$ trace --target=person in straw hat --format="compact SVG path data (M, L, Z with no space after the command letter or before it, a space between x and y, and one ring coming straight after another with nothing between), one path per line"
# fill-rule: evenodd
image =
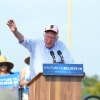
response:
M24 90L22 100L28 100L28 87L26 86L29 80L30 70L29 64L30 62L30 57L26 57L28 58L25 58L24 62L28 65L27 66L22 68L21 72L20 73L20 85L23 89L24 87Z
M14 66L14 64L13 63L8 61L6 57L2 55L0 55L0 75L9 74L13 74L11 71Z

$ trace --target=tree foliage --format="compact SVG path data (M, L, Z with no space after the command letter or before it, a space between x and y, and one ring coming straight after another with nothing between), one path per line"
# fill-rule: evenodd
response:
M96 95L100 96L100 81L97 75L95 75L91 77L85 76L82 83L82 91L83 89L82 93L83 97L89 95Z

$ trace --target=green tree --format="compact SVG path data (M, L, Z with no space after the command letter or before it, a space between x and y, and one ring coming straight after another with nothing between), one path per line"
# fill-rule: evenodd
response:
M82 90L83 88L82 95L83 97L89 95L99 95L100 97L100 83L99 79L97 75L95 75L91 77L85 76L82 83Z

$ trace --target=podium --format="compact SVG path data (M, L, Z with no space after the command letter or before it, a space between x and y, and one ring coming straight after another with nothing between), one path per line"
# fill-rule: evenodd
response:
M29 100L81 100L81 83L84 76L83 67L83 65L81 64L44 64L43 67L43 73L40 73L35 77L28 83L29 89Z

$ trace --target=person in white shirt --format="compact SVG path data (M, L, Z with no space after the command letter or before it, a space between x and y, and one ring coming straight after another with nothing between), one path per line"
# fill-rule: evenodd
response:
M23 45L23 46L29 50L30 54L30 71L31 69L30 77L31 79L36 75L41 72L43 72L43 68L42 67L43 63L53 63L58 62L62 62L61 59L57 53L60 50L62 53L64 60L65 63L73 63L73 59L67 48L63 42L59 40L58 41L59 35L59 30L57 26L55 25L47 25L44 30L44 39L42 39L38 40L40 39L33 40L35 39L25 37L24 35L19 32L14 21L13 20L9 20L7 23L7 24L12 32L13 32L16 37L19 41L19 43ZM52 51L53 51L55 55L56 60L55 61L55 62L54 61L54 57L53 59L50 53Z
M29 81L30 69L29 65L30 59L30 57L26 57L28 58L25 58L24 62L28 65L24 67L23 67L20 73L20 85L23 89L22 100L28 100L28 90L29 90L27 86L27 84Z

